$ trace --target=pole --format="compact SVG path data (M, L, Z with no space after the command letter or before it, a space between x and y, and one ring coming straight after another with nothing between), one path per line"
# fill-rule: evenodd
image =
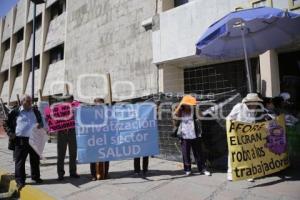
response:
M111 80L110 73L107 73L107 79L108 93L108 101L109 105L112 105L112 93Z
M44 100L42 98L42 90L40 88L38 91L39 98L39 102L40 101Z
M21 104L20 98L18 93L17 96L16 94L17 98L18 106L22 105Z
M249 63L249 61L247 53L245 38L244 28L244 24L242 25L241 26L241 31L243 46L244 55L245 59L246 70L247 76L248 92L251 93L253 92L253 85L252 80L251 71Z
M35 75L34 77L35 72L34 74L35 62L35 37L36 37L35 33L36 13L36 5L37 4L33 3L33 29L32 27L33 35L33 41L32 45L33 43L32 52L32 64L31 68L32 76L32 92L31 97L32 95L32 101L34 101L34 83Z

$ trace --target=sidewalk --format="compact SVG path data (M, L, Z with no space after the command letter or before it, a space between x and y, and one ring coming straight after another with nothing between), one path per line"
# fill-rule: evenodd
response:
M133 176L133 161L115 161L110 163L110 179L99 181L91 181L88 164L78 165L78 172L82 177L79 179L72 179L68 177L68 165L65 166L66 178L63 182L57 182L56 163L56 144L47 143L44 156L47 158L42 162L41 169L41 178L44 179L44 183L40 185L32 185L30 177L26 181L34 188L40 190L57 199L79 200L84 199L88 200L99 199L111 200L109 199L120 200L128 199L130 200L147 199L151 200L160 199L166 200L171 199L199 200L204 199L218 199L223 200L230 199L251 200L255 199L270 200L300 200L300 174L299 170L288 170L283 173L268 177L257 180L252 184L246 181L234 182L230 182L226 181L226 173L222 172L215 172L209 177L195 173L194 175L188 177L184 176L181 167L181 163L152 158L150 160L149 167L150 171L148 176L145 178ZM7 138L0 138L0 169L13 173L14 169L14 164L12 160L12 152L7 149ZM28 161L26 167L27 174L30 174L30 167Z

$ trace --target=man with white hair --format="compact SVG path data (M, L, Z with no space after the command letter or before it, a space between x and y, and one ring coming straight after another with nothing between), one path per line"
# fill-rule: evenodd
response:
M26 174L25 171L25 165L26 159L29 153L30 158L31 174L31 179L37 183L41 183L43 182L40 176L40 167L39 169L40 161L40 157L33 149L29 144L29 138L31 135L34 127L41 128L43 125L42 118L40 113L36 107L32 107L32 98L28 95L24 95L21 99L21 106L16 108L9 113L8 118L8 130L9 134L15 141L15 178L19 192L25 185Z

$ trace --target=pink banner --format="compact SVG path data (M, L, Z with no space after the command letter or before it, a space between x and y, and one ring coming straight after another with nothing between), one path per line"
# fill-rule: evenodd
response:
M69 129L75 127L74 110L74 108L78 107L80 104L77 100L72 102L66 102L54 104L49 107L46 107L44 111L47 124L48 124L48 130L50 133L53 132Z

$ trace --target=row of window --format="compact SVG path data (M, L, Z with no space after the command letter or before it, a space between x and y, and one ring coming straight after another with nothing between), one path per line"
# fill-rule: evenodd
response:
M65 4L66 0L59 0L49 7L48 10L50 13L50 19L52 20L59 16L64 12L66 8ZM50 64L54 63L58 61L63 60L64 48L63 44L59 46L54 48L50 50ZM15 32L16 42L18 43L24 40L24 28L21 28L16 34ZM38 30L41 26L42 18L41 14L36 17L35 26L35 30ZM10 39L7 39L7 40L3 42L3 49L2 47L3 52L4 52L10 49ZM36 64L35 69L39 68L39 56L36 56ZM21 71L20 69L16 74L20 75ZM15 68L19 69L19 67L15 65ZM8 77L4 76L6 77L6 81Z
M49 51L50 61L49 65L50 64L52 64L56 62L60 61L64 59L64 46L63 44L59 46L54 48ZM16 77L20 77L22 74L22 64L16 65L18 66L13 67L13 70L16 70ZM8 81L8 70L5 71L0 74L0 75L4 82L7 81ZM40 68L40 56L36 56L35 59L35 70ZM30 67L30 72L32 71ZM30 62L32 61L27 61ZM30 64L31 66L31 63Z
M52 20L59 16L64 12L65 12L66 6L66 0L60 0L56 2L47 9L48 12L50 12L50 20ZM15 34L16 36L17 43L21 42L23 40L24 34L24 28L22 28ZM36 15L35 26L35 30L37 30L41 27L42 21L42 17L40 13L37 17ZM8 39L2 43L4 47L3 50L5 51L9 49L10 47L10 39ZM31 24L33 23L31 22L30 22Z

